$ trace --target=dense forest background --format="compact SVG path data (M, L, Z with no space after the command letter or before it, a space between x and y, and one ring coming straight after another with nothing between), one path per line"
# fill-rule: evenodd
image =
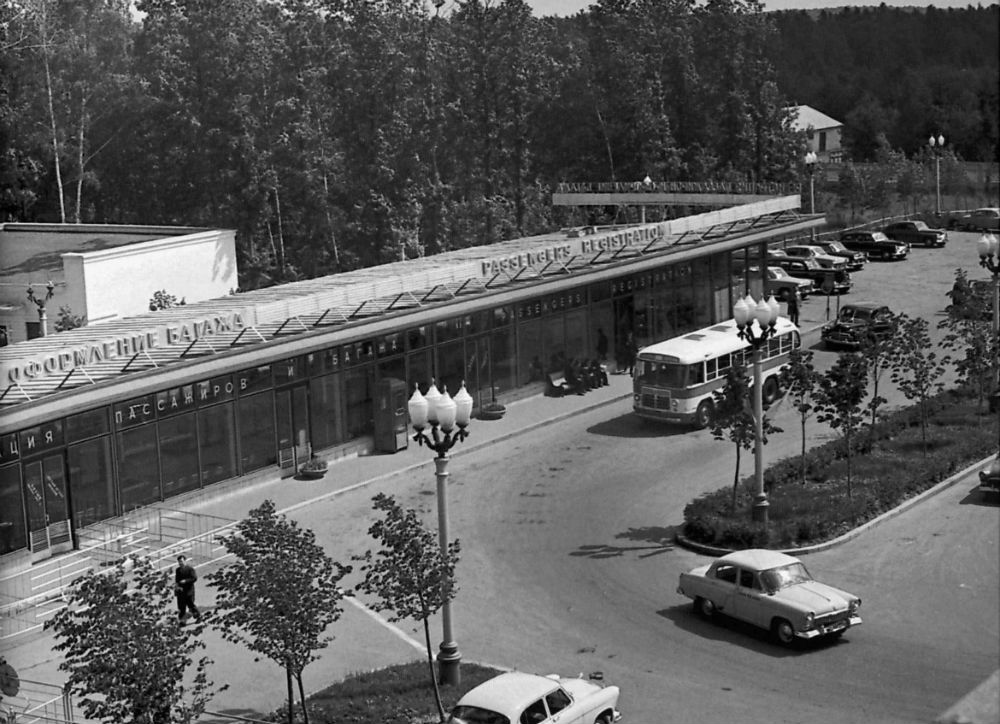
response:
M1000 6L954 9L850 8L835 11L764 13L756 0L602 0L571 18L535 18L523 0L473 0L430 5L411 0L0 0L0 220L206 226L236 228L243 289L534 233L562 224L593 221L548 203L553 186L562 181L717 180L801 182L806 138L791 128L786 106L806 103L846 124L847 158L856 161L920 162L931 134L944 133L950 161L997 161Z

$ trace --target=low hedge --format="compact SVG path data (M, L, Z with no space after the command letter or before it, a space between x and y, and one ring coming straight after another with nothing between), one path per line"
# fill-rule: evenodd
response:
M768 529L750 520L754 482L753 475L742 480L738 490L735 516L731 510L732 488L728 485L693 501L685 507L683 535L694 542L729 549L760 547L793 548L828 541L882 514L997 450L998 429L996 416L982 409L975 395L961 390L948 390L928 403L927 447L925 451L917 409L910 407L886 414L873 429L865 426L853 444L851 493L849 497L846 478L846 443L841 437L806 451L806 481L802 484L800 456L782 459L765 470L765 485L770 499Z

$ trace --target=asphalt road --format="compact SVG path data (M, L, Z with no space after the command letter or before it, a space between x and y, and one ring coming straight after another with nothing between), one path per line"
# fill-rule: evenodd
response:
M452 462L452 533L462 539L461 594L455 605L456 637L466 658L534 671L572 673L600 670L623 689L622 707L631 722L905 722L930 721L1000 666L998 509L958 485L844 545L805 559L814 576L862 595L864 624L835 643L783 649L772 644L764 633L736 623L712 624L693 615L689 601L675 592L678 573L709 559L674 546L673 534L688 501L733 479L733 449L706 434L640 424L624 401ZM986 273L975 266L975 235L956 235L944 250L914 249L908 262L872 265L856 275L856 289L844 299L880 299L937 324L958 265L966 266L974 277ZM796 453L799 442L794 418L778 408L776 418L789 432L773 437L766 451L776 458ZM825 300L813 298L805 306L803 320L825 315ZM433 514L433 498L414 492L407 501ZM834 355L819 349L816 360L825 368ZM813 440L829 435L813 422ZM890 389L892 403L905 402Z
M781 649L762 632L734 622L704 622L675 590L679 573L710 559L675 546L674 534L689 500L732 481L735 463L733 447L701 432L644 424L632 415L629 401L620 401L472 452L457 450L450 467L451 532L462 541L458 597L453 606L454 631L464 659L542 673L603 672L606 680L622 687L621 709L632 724L795 722L846 724L853 722L929 722L1000 666L998 507L984 504L965 486L953 487L843 545L805 557L813 576L861 595L864 624L835 643ZM956 234L944 250L915 249L906 263L874 263L855 276L856 289L842 300L881 300L931 321L933 337L958 265L966 267L974 279L986 274L976 266L975 235ZM383 490L425 513L430 526L436 523L436 503L430 469L392 478L295 511L294 518L311 530L338 561L365 550L373 494ZM768 460L796 454L800 445L797 419L779 403L770 412L787 432L770 437ZM816 327L826 317L826 299L810 298L802 307L802 322L821 369L833 363L836 354L819 349ZM275 676L273 667L262 661L241 672L262 683ZM220 666L228 665L224 645L213 636L210 647ZM808 428L811 442L827 439L831 432L813 421ZM405 621L399 627L414 640L424 639L420 625ZM322 688L315 667L306 671L308 690ZM906 402L886 381L884 394L897 405ZM339 626L351 626L361 614L350 607ZM742 475L752 471L752 456L743 456ZM432 640L440 642L440 623L433 621ZM351 659L356 671L366 669L366 661ZM241 698L250 706L256 692L244 692ZM338 657L336 640L324 656Z

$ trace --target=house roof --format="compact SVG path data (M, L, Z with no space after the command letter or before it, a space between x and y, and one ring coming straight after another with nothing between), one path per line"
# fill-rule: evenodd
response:
M844 124L807 105L798 105L790 108L794 112L793 125L797 130L806 130L810 128L817 130L839 127Z

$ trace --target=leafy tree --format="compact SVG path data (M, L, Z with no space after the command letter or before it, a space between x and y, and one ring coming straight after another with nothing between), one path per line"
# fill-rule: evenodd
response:
M314 533L278 514L272 501L266 500L237 525L234 533L219 538L229 552L236 557L236 562L208 576L208 580L218 589L215 622L227 640L245 645L252 651L266 656L285 669L288 694L288 723L293 723L293 677L297 684L304 721L309 721L302 678L303 669L317 658L314 652L327 646L332 637L324 636L326 628L342 615L341 601L348 594L340 585L340 580L352 570L332 560L316 542Z
M710 430L716 440L728 440L734 443L736 450L736 463L731 503L731 507L734 514L736 510L741 456L741 451L753 449L756 438L755 421L752 409L751 396L752 390L746 370L742 365L737 364L730 368L727 374L725 387L713 394L714 409ZM763 422L763 445L768 441L766 435L781 432L781 428L775 427L765 415Z
M867 368L864 358L858 353L840 354L834 366L820 377L819 386L814 397L818 421L828 423L833 430L839 431L845 442L845 453L847 465L847 487L848 497L852 497L852 460L855 437L864 420L864 409L863 404L867 389Z
M945 294L951 299L951 303L946 309L948 320L943 320L939 327L948 326L948 321L965 319L974 320L984 320L989 319L991 312L991 301L985 291L985 286L980 293L969 281L966 269L957 268L955 279L952 289Z
M947 331L941 342L942 348L957 356L948 356L954 365L960 383L976 390L978 401L981 405L991 387L991 379L998 354L997 345L1000 341L995 338L990 324L991 304L986 294L969 284L965 270L958 267L954 286L947 294L953 302L947 307L947 317L939 322L938 328Z
M861 356L866 366L868 378L871 384L871 396L868 405L871 415L870 429L874 430L877 419L878 408L887 402L886 398L879 395L879 384L884 373L891 368L899 352L900 340L898 336L899 316L891 313L889 330L884 334L877 335L871 334L862 340L860 350Z
M458 540L447 542L447 551L442 551L436 535L424 526L415 510L403 508L391 495L379 494L373 498L373 508L384 515L369 527L369 534L382 544L377 554L370 551L359 557L365 577L357 589L379 597L373 605L376 611L392 611L391 622L409 619L423 621L429 671L442 724L446 719L434 666L428 619L456 596L455 571L461 549Z
M921 318L910 318L904 313L899 315L898 334L899 338L898 351L893 361L892 372L892 380L909 400L915 400L920 417L924 456L927 452L926 445L927 403L930 397L943 389L944 383L940 380L946 369L946 359L941 358L934 352L928 331L928 322Z
M55 330L58 332L66 331L84 326L87 322L85 316L80 316L73 314L72 310L68 305L60 306L58 318L55 324Z
M158 311L185 304L184 298L179 303L175 296L163 290L159 290L154 293L149 302L149 307L150 311Z
M779 377L781 388L785 390L786 399L790 400L800 419L801 435L800 470L801 482L804 486L806 480L806 422L815 413L815 403L814 399L820 380L820 375L816 370L812 362L814 354L811 350L794 349L790 354L788 363L782 370Z
M104 569L89 572L74 584L68 605L44 625L54 631L59 642L54 648L65 656L59 669L69 672L68 683L74 693L80 696L86 718L114 724L187 724L198 719L214 694L226 687L215 689L205 673L211 659L202 656L195 664L193 656L206 645L198 638L205 626L198 622L182 627L177 625L172 584L168 575L154 569L148 558L132 556ZM185 676L193 664L194 676L185 683Z

